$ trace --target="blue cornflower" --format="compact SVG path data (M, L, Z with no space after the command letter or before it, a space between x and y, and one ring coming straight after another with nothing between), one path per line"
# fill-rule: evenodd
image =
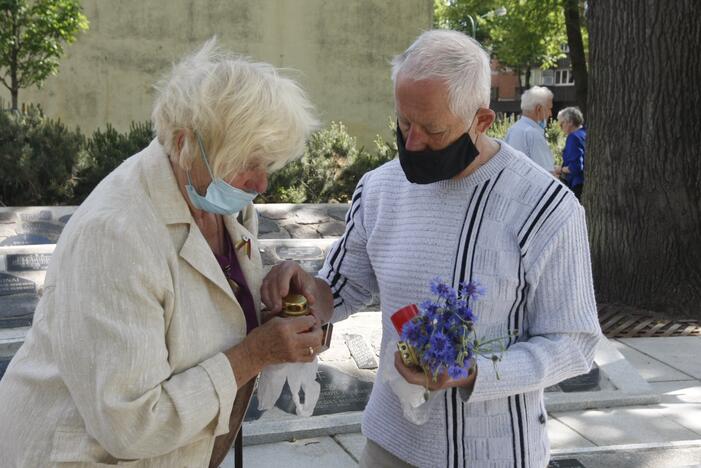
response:
M456 364L453 364L448 367L448 373L451 378L456 380L468 377L468 372L467 368L461 366Z
M485 295L486 289L477 281L472 281L468 283L464 282L460 282L460 293L462 297L466 298L470 298L473 300L477 300L481 296Z
M454 302L457 298L457 293L454 288L443 282L441 278L435 277L431 283L431 290L434 294L438 295L440 299L444 299L448 303Z

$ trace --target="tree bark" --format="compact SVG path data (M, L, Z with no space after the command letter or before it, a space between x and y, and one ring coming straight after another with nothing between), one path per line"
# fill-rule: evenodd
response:
M585 122L587 117L587 100L588 74L585 54L582 36L579 9L579 0L565 0L564 7L565 22L568 40L569 52L573 73L577 103L585 117Z
M698 141L698 128L701 121L701 54L697 51L701 40L701 1L679 0L671 2L624 0L614 2L593 0L589 3L590 61L589 128L583 203L587 210L595 285L599 302L616 303L680 316L701 318L701 156Z

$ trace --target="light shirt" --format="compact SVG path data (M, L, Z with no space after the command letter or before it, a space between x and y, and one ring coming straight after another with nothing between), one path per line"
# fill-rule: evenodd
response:
M532 160L549 172L554 172L554 159L547 142L543 129L539 126L537 122L526 116L522 116L508 131L505 138L505 142L517 150L522 152Z

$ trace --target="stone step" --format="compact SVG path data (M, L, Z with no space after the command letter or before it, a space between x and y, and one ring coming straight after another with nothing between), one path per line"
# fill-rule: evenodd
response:
M345 227L345 217L349 204L257 204L256 208L259 214L259 237L263 239L316 238L334 238L342 235ZM0 246L55 244L66 223L77 207L73 206L57 206L55 207L0 207Z

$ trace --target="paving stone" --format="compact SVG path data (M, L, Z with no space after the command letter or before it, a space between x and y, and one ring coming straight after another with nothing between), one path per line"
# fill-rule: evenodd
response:
M561 422L554 418L550 418L547 423L547 429L552 449L577 448L584 447L590 447L595 446L592 442L586 439L574 430Z
M699 434L681 425L663 414L658 407L629 407L625 408L613 408L572 412L554 413L554 417L597 445L663 442L671 440L695 440L699 438Z
M334 221L336 222L327 222L317 225L316 229L320 236L324 238L331 237L339 237L343 235L345 231L345 224L340 222Z
M289 232L290 236L293 238L319 238L321 237L314 225L300 224L291 223L287 224L283 224L282 228Z
M325 208L318 205L297 205L299 207L293 210L294 216L289 219L292 221L301 224L317 224L325 222L328 220L328 215Z
M244 446L243 455L244 467L249 468L306 468L319 467L352 468L357 467L357 462L337 443L330 437L322 437L294 441L252 446ZM232 451L220 467L225 468L234 468Z
M350 205L346 204L333 204L331 205L327 205L327 212L330 217L339 220L345 222L346 215Z
M339 444L357 461L359 461L363 451L367 438L360 433L352 433L348 434L339 434L334 436L335 441Z
M701 381L697 380L686 380L684 381L660 382L651 383L652 389L661 395L661 404L678 403L701 403ZM701 420L701 415L698 416Z
M669 338L632 338L620 339L620 341L662 362L667 365L676 369L696 379L701 379L701 360L698 359L701 354L701 337L671 337Z
M279 231L267 233L265 234L259 234L258 238L261 239L290 239L291 237L288 231L284 229L280 229Z
M297 205L291 204L256 204L256 209L259 213L267 218L271 219L276 220L284 219L290 216L290 211Z
M649 382L692 380L692 377L681 372L652 357L642 353L621 340L608 340L626 359L640 374L643 378Z
M266 217L259 214L258 218L259 222L258 228L259 230L259 234L266 234L280 231L280 227L278 223Z

